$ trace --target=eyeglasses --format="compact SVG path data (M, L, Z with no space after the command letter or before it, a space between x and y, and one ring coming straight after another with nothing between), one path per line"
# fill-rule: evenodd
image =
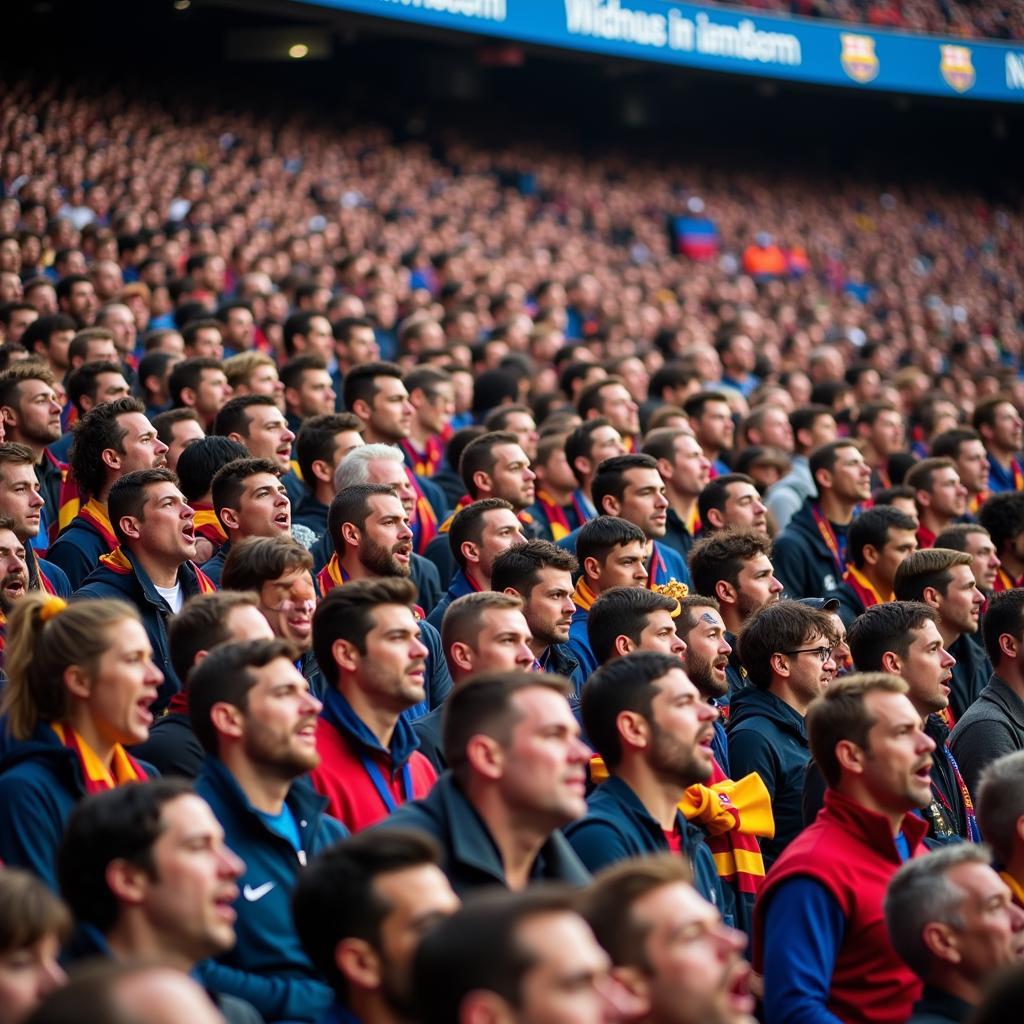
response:
M792 656L806 653L816 655L821 663L825 663L832 655L834 651L834 647L825 646L812 648L792 650L780 652L788 656Z

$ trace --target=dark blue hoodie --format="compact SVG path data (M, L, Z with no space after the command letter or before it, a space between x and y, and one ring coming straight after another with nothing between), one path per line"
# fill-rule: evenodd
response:
M761 847L767 869L803 828L802 801L805 773L810 757L803 716L771 692L751 686L734 695L731 701L728 732L729 754L732 778L739 779L754 771L760 776L770 794L775 823L775 838L762 840Z
M812 506L817 499L807 499L804 504L793 516L786 528L774 542L772 561L776 577L783 583L787 597L798 599L810 597L820 597L837 588L842 579L843 570L838 567L820 531L812 513ZM833 525L836 533L841 535L847 528Z
M294 781L285 800L299 828L301 848L299 854L286 839L269 828L219 757L208 756L196 785L196 793L206 800L225 832L226 844L245 861L245 872L239 880L240 895L236 903L236 946L216 960L204 961L196 971L207 988L241 998L255 1006L267 1022L315 1022L332 1001L332 991L315 972L302 947L292 922L291 899L299 871L315 854L348 834L341 823L323 813L327 802L313 791L306 778Z

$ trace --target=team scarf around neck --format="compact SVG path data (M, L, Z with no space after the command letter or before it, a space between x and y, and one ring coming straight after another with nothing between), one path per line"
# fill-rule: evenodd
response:
M129 782L145 781L149 778L141 765L119 744L114 745L110 769L106 767L92 748L66 723L52 723L51 727L65 748L73 751L78 762L87 794L101 793Z
M883 597L865 575L850 563L843 578L859 597L865 609L878 604L889 603L893 596Z
M537 489L536 494L537 503L547 519L552 539L556 543L572 532L568 518L562 506L555 502L551 495L542 489Z

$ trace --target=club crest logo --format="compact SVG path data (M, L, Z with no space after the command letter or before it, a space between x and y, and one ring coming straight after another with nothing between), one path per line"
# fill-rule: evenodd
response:
M861 84L867 83L875 79L879 72L879 62L875 52L875 39L870 36L846 33L840 33L842 48L840 58L841 66L850 78Z
M959 93L967 92L975 83L976 79L976 73L972 63L971 51L968 47L956 45L941 45L940 72L949 86Z

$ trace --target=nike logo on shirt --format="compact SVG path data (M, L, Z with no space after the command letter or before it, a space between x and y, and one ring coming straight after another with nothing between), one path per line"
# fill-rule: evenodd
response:
M254 888L246 883L243 889L243 895L246 901L254 902L259 900L273 889L276 883L271 881Z

